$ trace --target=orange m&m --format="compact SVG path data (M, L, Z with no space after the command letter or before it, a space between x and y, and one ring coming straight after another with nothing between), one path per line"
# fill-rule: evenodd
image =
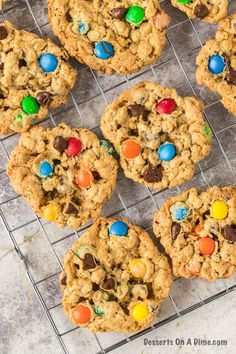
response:
M207 256L209 256L214 252L215 248L215 243L213 239L207 236L208 237L205 237L199 238L199 249L201 254Z
M79 170L76 176L76 183L79 187L84 188L88 188L90 187L92 183L93 177L92 173L88 170Z
M75 323L79 325L81 324L85 324L85 323L89 322L89 321L91 317L91 313L90 308L82 304L78 304L73 310L72 317Z
M136 158L141 152L141 148L140 146L136 141L132 140L127 140L123 142L122 147L122 155L127 158L130 159Z

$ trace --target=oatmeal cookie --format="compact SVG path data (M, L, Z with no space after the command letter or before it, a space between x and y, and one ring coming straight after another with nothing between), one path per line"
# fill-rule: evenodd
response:
M210 40L204 45L199 54L196 61L197 65L196 77L199 84L201 85L205 85L214 91L218 92L222 97L221 101L228 111L235 115L236 115L236 13L235 13L220 22L220 25L216 35L215 39Z
M189 278L203 278L211 280L230 277L236 270L236 187L212 187L204 191L193 188L182 193L166 201L154 218L153 228L156 235L160 240L165 249L166 253L172 258L173 270L174 275Z
M153 320L161 302L168 296L172 280L171 270L166 257L159 252L154 245L148 233L136 226L132 225L126 221L104 218L99 218L73 245L64 262L64 270L61 276L60 280L63 297L62 301L66 315L74 324L87 328L94 332L106 332L110 331L129 332L141 330L149 326Z
M0 125L0 134L5 134L26 131L34 120L42 119L47 116L49 108L55 108L67 102L67 96L71 88L74 86L76 78L76 71L67 63L68 57L65 51L58 47L49 39L45 40L32 33L15 29L12 24L8 22L0 23Z
M167 88L153 82L142 82L135 85L126 91L116 100L107 107L105 114L101 121L101 129L105 137L113 143L116 149L120 154L120 162L126 176L137 182L142 183L151 188L161 189L173 187L178 185L189 179L194 175L196 163L202 159L209 153L211 145L211 131L208 125L203 119L203 103L192 97L181 98L174 89Z
M110 197L115 187L117 175L118 165L115 159L111 156L111 152L107 148L104 141L100 141L94 133L84 128L73 129L64 124L62 124L52 129L47 129L42 126L34 126L29 131L22 134L18 145L11 154L7 169L10 180L16 192L24 196L37 214L56 224L61 227L68 226L75 229L85 224L91 218L93 219L99 216L102 206Z
M166 41L165 34L165 29L168 25L170 20L168 16L162 11L158 0L138 0L134 2L130 0L111 1L107 0L102 1L100 0L48 0L49 10L49 18L55 35L58 36L61 42L70 55L88 66L101 72L125 74L134 72L145 66L155 62L160 56Z
M187 16L191 19L198 18L205 22L211 23L212 25L216 23L227 15L228 0L171 0L172 5L177 8L186 13Z

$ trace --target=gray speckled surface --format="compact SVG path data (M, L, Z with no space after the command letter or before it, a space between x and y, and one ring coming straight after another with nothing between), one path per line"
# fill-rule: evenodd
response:
M72 60L72 64L79 70L79 78L66 107L61 107L51 113L55 124L64 121L74 126L86 126L100 135L99 122L105 106L131 84L144 80L157 80L162 84L173 86L183 95L193 95L192 87L199 98L203 99L206 105L206 116L214 131L214 140L212 154L198 165L194 178L177 189L167 190L160 193L148 190L143 186L126 179L121 171L119 175L117 190L104 208L103 215L123 216L127 217L137 224L145 228L151 228L153 214L166 198L192 186L222 185L236 182L236 146L235 117L229 114L218 101L219 97L205 88L197 86L195 78L195 60L202 43L214 35L216 27L204 24L197 20L190 22L185 15L171 6L169 0L163 0L163 6L173 19L167 34L170 41L167 45L162 57L152 68L146 67L139 72L128 76L103 76ZM5 172L5 164L7 160L4 149L9 153L17 143L18 135L1 138L0 151L0 209L1 215L25 259L33 282L60 334L73 330L62 336L69 353L94 353L99 351L98 341L105 348L127 337L121 333L98 334L96 338L86 330L73 329L73 325L65 319L60 302L61 297L58 282L58 274L61 269L64 256L77 235L68 229L61 230L44 220L38 220L26 202L15 194L10 185ZM0 354L58 354L62 352L45 314L41 307L27 278L24 266L13 249L2 223L0 221L0 281L1 285L0 300ZM144 336L114 351L116 353L217 353L235 353L235 333L236 305L235 292L149 333L146 337L150 339L180 338L197 337L211 339L228 339L228 347L181 347L177 345L160 347L148 347L143 344ZM57 42L47 22L47 0L11 0L5 4L4 16L18 27L51 37ZM232 286L236 281L236 276L226 282L220 281L210 283L201 280L191 281L180 279L175 281L171 293L175 305L180 311L225 289L225 285ZM162 305L157 323L175 314L176 310L170 298ZM236 0L230 0L230 11L236 11ZM43 125L50 126L54 125L52 119L45 119ZM174 52L179 55L178 61ZM0 22L4 19L0 14Z

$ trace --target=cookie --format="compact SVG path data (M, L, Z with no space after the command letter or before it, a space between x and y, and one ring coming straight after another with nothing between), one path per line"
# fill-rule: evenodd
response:
M154 245L148 233L136 226L132 225L125 220L118 220L107 218L99 218L73 245L64 262L64 270L60 278L61 289L63 293L62 303L67 317L76 325L87 328L94 332L106 332L110 331L127 332L137 331L148 327L155 318L156 313L162 301L168 296L172 280L171 270L166 257L159 252Z
M84 0L79 1L75 0L49 0L49 19L51 23L54 34L58 37L69 54L88 66L101 72L111 74L115 72L121 74L126 74L134 72L145 66L156 62L160 56L166 41L165 34L165 29L168 25L170 20L167 14L162 11L158 0L149 0L134 2L130 0L113 1L105 0L92 0L88 1Z
M209 23L214 24L216 23L227 15L228 0L171 0L172 5L177 8L184 12L191 19L198 18L205 22Z
M105 137L113 143L116 149L120 154L120 162L126 176L137 182L142 183L151 188L161 189L173 187L178 185L189 179L194 175L196 163L202 159L209 153L211 145L211 131L208 125L203 119L203 103L192 97L180 97L174 89L167 88L153 82L142 82L135 85L126 91L116 100L107 107L105 114L101 121L101 129Z
M193 188L185 191L179 195L169 199L164 204L154 217L153 229L156 235L164 247L167 254L171 257L174 275L187 278L202 278L210 280L215 280L221 278L229 278L236 270L236 187L212 187L204 191Z
M84 128L73 129L64 124L62 124L52 129L47 129L42 126L35 126L21 135L18 145L11 154L7 168L7 172L11 182L16 192L24 196L37 214L54 223L61 227L68 226L75 229L85 224L90 218L93 219L99 216L102 206L111 196L116 184L118 165L116 161L112 156L104 141L100 141L94 133Z
M227 110L236 116L236 13L221 21L215 39L210 40L204 45L199 54L196 61L197 65L196 77L197 81L200 85L205 85L212 90L218 92L222 97L221 101Z
M55 108L67 102L67 96L71 88L74 86L76 78L76 71L67 63L68 57L65 51L58 47L49 39L45 40L32 33L16 29L8 22L0 23L0 113L1 117L0 122L0 134L5 134L26 131L35 120L41 119L47 116L49 108Z

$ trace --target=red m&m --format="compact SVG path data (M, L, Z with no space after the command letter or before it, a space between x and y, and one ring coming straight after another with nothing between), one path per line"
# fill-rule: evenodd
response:
M156 104L156 109L158 113L163 114L171 114L176 108L176 104L174 100L169 98L166 98Z
M69 157L73 157L77 155L81 152L83 147L82 148L82 143L80 139L74 137L70 137L67 142L68 143L67 147L66 152Z

